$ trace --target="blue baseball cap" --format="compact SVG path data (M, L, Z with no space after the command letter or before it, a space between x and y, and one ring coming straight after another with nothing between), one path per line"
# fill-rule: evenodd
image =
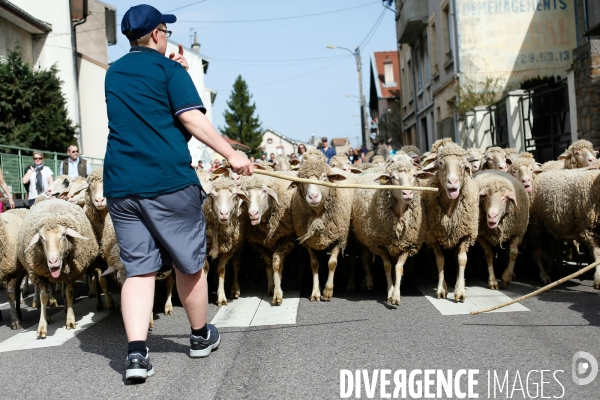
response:
M122 33L127 36L129 40L138 39L154 30L160 23L174 23L177 19L175 15L171 14L162 14L155 8L149 5L141 4L130 8L125 14L122 20L121 27Z

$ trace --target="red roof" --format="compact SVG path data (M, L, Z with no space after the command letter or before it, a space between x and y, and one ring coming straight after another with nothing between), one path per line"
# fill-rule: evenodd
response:
M377 71L377 82L379 85L381 93L381 98L387 98L400 97L401 85L400 80L399 57L398 51L383 51L381 52L374 52ZM394 87L385 86L384 64L387 60L391 61L393 65L393 78L396 84Z
M230 144L234 149L243 151L244 152L248 152L252 150L250 147L242 143L224 136L223 137L226 142Z

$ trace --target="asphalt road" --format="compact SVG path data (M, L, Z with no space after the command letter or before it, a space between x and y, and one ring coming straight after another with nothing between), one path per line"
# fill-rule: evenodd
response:
M349 370L356 384L356 370L364 370L368 380L382 370L390 370L390 387L377 376L374 399L394 391L394 372L402 380L402 370L406 371L406 398L419 397L419 385L423 383L425 370L439 370L459 376L459 393L453 392L454 399L467 392L469 369L474 380L472 391L480 398L538 398L599 399L600 376L587 385L576 385L573 380L572 365L574 353L585 350L600 361L600 294L593 289L590 273L523 303L530 311L469 315L443 316L417 288L415 282L425 280L433 289L435 283L417 262L403 283L401 304L398 308L385 303L385 283L379 265L375 266L375 291L344 291L344 272L339 272L333 301L310 303L310 278L307 266L302 277L293 268L284 274L284 294L302 281L296 324L221 329L222 341L220 348L205 359L191 359L187 356L189 327L183 308L176 302L173 316L156 315L155 327L149 334L148 343L156 374L144 384L131 385L123 380L126 341L120 313L115 312L60 346L0 353L0 385L3 398L167 398L260 399L264 398L309 399L340 398L341 381L341 370ZM541 287L534 273L522 273L517 269L517 281L501 291L513 299ZM32 301L28 297L24 314L23 328L36 329L40 311L28 307ZM0 343L20 332L9 330L7 305L3 305L0 326ZM249 275L241 277L242 290L264 288L264 279ZM582 377L594 367L592 361L576 361ZM435 397L442 385L434 372L431 391ZM212 292L209 319L219 311ZM154 310L160 312L163 294L158 293ZM360 398L369 398L365 384L361 381ZM84 296L85 287L77 284L77 295ZM466 286L476 278L471 270ZM1 293L0 304L6 303L6 296ZM356 398L355 384L349 398ZM445 391L438 398L449 398ZM416 380L409 382L411 371ZM499 381L494 385L494 373ZM236 306L233 299L228 307Z

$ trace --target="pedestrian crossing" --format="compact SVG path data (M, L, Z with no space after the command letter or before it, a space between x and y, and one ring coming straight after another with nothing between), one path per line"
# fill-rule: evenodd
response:
M219 328L268 326L277 325L296 325L300 296L300 291L286 291L282 305L274 307L271 303L272 297L261 291L249 291L239 298L231 300L228 306L222 306L210 322ZM74 306L77 328L72 330L66 330L65 325L66 314L61 307L50 309L53 324L48 325L48 334L46 339L36 339L37 323L25 330L19 332L0 343L0 353L21 350L60 346L80 333L110 315L111 311L95 312L96 299L84 297L77 300ZM466 293L467 297L465 303L456 303L450 286L447 299L436 299L435 294L435 283L430 281L421 281L413 282L430 304L443 316L451 316L468 314L472 311L494 306L512 300L499 290L490 290L484 281L476 280L467 280ZM521 304L517 303L492 312L524 312L530 310ZM118 305L120 301L119 293L113 293L113 298ZM6 310L8 303L0 304L1 309Z

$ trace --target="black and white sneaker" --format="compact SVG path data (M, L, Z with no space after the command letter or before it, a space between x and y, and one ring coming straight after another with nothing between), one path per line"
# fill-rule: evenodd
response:
M154 369L150 361L148 347L147 350L147 354L145 357L138 353L137 352L129 354L126 360L126 366L125 377L127 380L138 381L145 380L150 376L154 375Z
M206 357L210 354L212 350L216 350L221 342L220 336L217 329L214 325L207 324L207 328L208 332L207 338L203 338L199 336L195 336L190 334L190 357L195 358Z

